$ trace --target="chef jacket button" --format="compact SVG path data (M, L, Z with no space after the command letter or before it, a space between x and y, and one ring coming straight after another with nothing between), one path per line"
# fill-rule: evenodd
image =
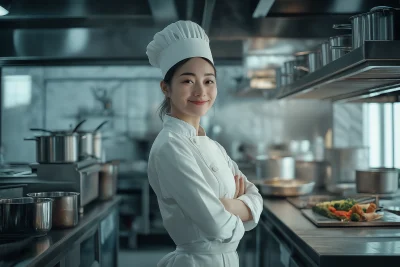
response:
M218 171L218 167L214 166L211 167L212 171L217 172Z
M192 140L194 144L197 144L197 141L194 137Z

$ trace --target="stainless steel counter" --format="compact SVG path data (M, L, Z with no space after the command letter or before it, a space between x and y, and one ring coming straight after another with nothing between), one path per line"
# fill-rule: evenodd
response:
M266 220L276 228L287 243L289 243L306 258L311 261L317 266L327 267L334 266L360 266L367 264L366 266L372 266L384 263L385 266L396 266L400 261L400 227L389 227L385 228L381 227L355 228L318 228L303 216L300 211L284 199L264 199L264 210L262 219Z
M46 236L42 237L36 238L28 248L22 253L18 259L12 259L6 262L0 260L0 264L15 266L19 267L26 266L38 266L42 267L47 266L65 266L59 263L68 252L74 249L75 246L94 232L98 230L101 221L113 212L121 198L117 196L106 202L95 202L89 205L84 214L80 218L79 224L74 228L62 230L51 230ZM120 226L116 225L117 229Z

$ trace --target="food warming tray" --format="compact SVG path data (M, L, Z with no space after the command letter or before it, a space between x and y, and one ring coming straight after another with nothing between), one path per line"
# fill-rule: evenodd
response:
M328 218L321 215L315 213L310 209L303 209L301 211L303 215L315 225L318 227L367 227L390 226L400 226L400 216L394 214L390 212L384 212L382 218L378 220L366 222L344 222L337 220Z

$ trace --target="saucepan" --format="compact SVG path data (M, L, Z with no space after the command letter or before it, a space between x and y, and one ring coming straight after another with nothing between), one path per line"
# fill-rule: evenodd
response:
M36 141L36 161L39 163L66 163L77 162L79 159L79 135L77 132L79 128L85 121L85 119L76 125L76 127L71 131L53 131L45 129L35 128L29 129L32 131L39 131L49 133L50 135L37 136L34 138L27 138L23 140L29 140Z
M92 131L78 131L80 138L79 147L80 153L80 159L83 159L92 157L98 159L102 158L101 157L102 151L102 138L103 140L102 134L99 130L109 121L105 120L107 121L104 121Z

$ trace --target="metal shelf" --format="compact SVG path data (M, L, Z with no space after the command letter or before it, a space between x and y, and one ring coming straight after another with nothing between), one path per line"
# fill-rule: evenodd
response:
M400 52L398 48L400 47L400 41L366 41L364 45L354 50L340 58L330 63L314 72L307 75L289 85L281 87L277 99L290 98L319 99L336 101L349 99L354 100L378 96L382 94L392 93L400 90Z

